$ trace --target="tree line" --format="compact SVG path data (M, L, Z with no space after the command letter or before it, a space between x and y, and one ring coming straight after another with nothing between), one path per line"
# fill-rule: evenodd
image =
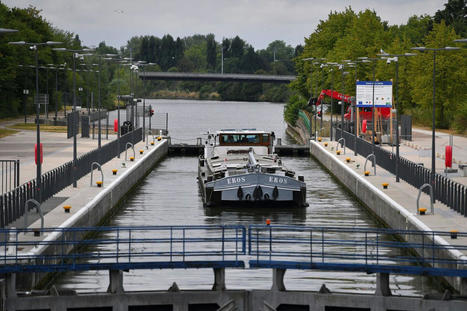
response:
M399 57L399 77L398 81L399 113L412 115L415 121L423 125L431 126L432 117L433 83L433 52L418 53L410 48L420 46L436 48L450 46L457 46L465 48L465 44L455 43L454 40L467 37L467 9L465 0L448 0L443 10L438 10L434 16L423 15L410 17L405 25L390 25L379 17L375 11L367 10L355 12L350 7L340 12L331 12L326 19L321 21L314 32L306 38L303 53L294 60L298 78L290 85L294 93L285 109L285 118L290 122L295 122L298 110L307 107L311 94L311 84L314 88L313 92L314 98L323 89L330 89L334 75L334 89L349 95L355 96L355 80L373 80L373 63L356 63L356 67L344 69L348 74L343 76L341 70L335 68L331 72L330 67L322 67L304 59L312 57L319 61L341 63L345 60L356 60L360 57L374 58L383 51L392 54L403 54L407 52L415 52L417 56ZM467 61L465 49L457 51L441 51L436 53L436 126L440 128L448 128L463 132L467 130ZM395 64L381 60L374 63L376 80L386 81L395 79Z
M213 34L203 35L199 34L187 37L174 39L171 35L167 34L161 38L154 36L137 36L130 39L124 51L125 56L131 54L135 59L156 64L147 69L153 71L187 72L268 74L285 75L295 74L293 59L302 51L302 47L298 46L294 48L280 40L272 41L266 49L256 50L249 44L238 36L231 38L224 38L218 42ZM219 83L193 82L157 82L150 84L151 90L155 91L169 88L187 92L197 92L201 98L205 98L210 94L216 94L220 100L242 100L255 101L260 100L285 102L289 96L289 91L286 86L273 84L225 82Z
M96 66L107 53L119 54L120 58L132 58L133 63L145 61L154 65L142 67L138 71L221 72L222 68L225 73L249 73L294 74L294 65L293 60L301 50L300 46L294 48L279 40L270 43L266 49L257 50L238 36L231 38L225 38L220 42L216 41L213 34L188 36L183 38L173 38L169 33L161 37L153 36L138 36L130 38L125 46L118 49L107 45L104 40L95 48L91 55L77 58L76 75L77 94L78 105L84 107L92 105L97 107L98 95L97 80L100 74L101 84L101 98L103 107L111 108L116 105L116 95L133 93L138 97L158 96L158 91L171 90L177 95L194 94L195 98L213 98L222 100L275 101L287 101L290 92L286 85L263 84L259 83L175 82L153 81L143 82L136 77L137 73L131 71L129 65L107 60L102 61L100 67ZM53 41L63 42L58 46L70 49L81 49L85 48L77 34L56 28L41 16L41 11L31 6L27 8L10 8L0 2L0 19L2 28L16 28L19 32L0 35L0 117L16 116L25 113L34 113L35 73L35 64L34 53L26 46L8 45L12 41L40 42ZM39 93L49 95L49 111L53 112L55 104L60 110L64 104L72 105L73 65L72 53L55 51L50 47L39 47ZM25 89L29 90L29 95L22 94Z

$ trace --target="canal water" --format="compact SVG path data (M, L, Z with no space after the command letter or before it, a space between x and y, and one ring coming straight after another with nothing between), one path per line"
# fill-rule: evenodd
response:
M304 157L284 157L283 161L288 168L304 176L307 187L307 201L310 206L305 209L240 209L204 208L199 194L197 182L197 157L166 157L142 182L133 193L129 195L123 207L110 224L119 226L170 225L252 224L263 224L269 218L273 224L319 226L352 227L378 227L377 223L366 213L365 209L316 162L312 159ZM148 100L147 103L155 107L156 113L168 113L170 135L173 143L193 143L207 131L215 131L222 128L255 128L274 132L285 142L289 141L285 133L286 125L283 119L284 104L270 103L232 102L173 100ZM167 270L137 270L124 273L124 286L126 290L167 290L175 281L181 289L211 289L213 282L213 273L211 269ZM355 272L335 272L288 270L285 276L286 288L292 290L318 290L324 282L332 292L349 292L374 293L376 276ZM226 269L226 284L228 289L270 289L272 282L272 271L268 269L249 270L235 269ZM106 291L108 284L108 271L89 271L68 274L59 281L59 287L75 289L79 292ZM391 275L391 288L394 295L422 295L435 289L429 280L421 277Z

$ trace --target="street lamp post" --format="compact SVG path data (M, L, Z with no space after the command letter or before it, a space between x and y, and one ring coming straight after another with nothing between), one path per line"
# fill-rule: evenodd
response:
M404 57L417 56L413 53L395 54L382 53L377 55L380 56L384 59L387 59L387 63L395 62L395 80L396 88L395 92L396 122L396 160L395 164L396 182L400 182L399 171L399 162L400 158L399 147L400 140L399 135L399 110L398 87L398 77L399 61L399 57ZM392 138L392 132L391 135Z
M76 57L78 57L80 52L89 52L93 50L89 49L76 49L58 48L52 49L56 51L67 52L71 52L73 57L73 112L76 116ZM74 132L73 139L73 187L76 188L77 186L76 172L77 168L76 166L77 156L77 136ZM75 117L73 117L73 125L76 126L75 121L76 123Z
M461 48L456 47L432 48L420 47L413 47L412 50L416 50L421 52L428 51L433 51L433 76L432 80L433 84L433 93L432 116L432 162L431 183L434 193L435 191L435 178L436 170L435 161L436 157L435 148L435 114L436 110L435 105L435 98L436 92L435 94L436 86L435 81L436 81L435 77L436 71L436 54L438 51L453 50L458 50ZM435 199L433 196L433 202Z
M40 203L42 203L41 190L41 154L40 131L40 109L38 97L39 93L39 77L38 54L38 48L42 46L48 46L62 44L62 42L49 41L41 43L33 43L22 41L18 41L16 42L9 42L9 44L14 45L23 45L30 46L31 49L35 51L36 81L36 94L35 98L36 102L36 148L36 175L37 193L36 200Z
M118 158L120 158L120 139L121 135L120 122L120 66L118 66L117 71L117 82L118 80L117 89L117 126L118 124L117 133L117 142L118 154ZM126 65L126 61L122 60L117 61L122 65Z
M378 59L380 58L359 57L357 58L363 61L361 62L372 62L372 114L372 153L374 156L375 150L375 84L376 80L375 73L376 61L380 60ZM376 161L372 161L374 167Z
M310 103L313 104L313 84L312 82L313 78L312 74L313 74L312 70L313 65L312 61L316 58L312 57L308 57L310 58L304 58L303 61L310 61ZM312 122L311 115L309 119L310 123L310 131L309 129L310 135L310 139L312 139ZM315 142L316 140L316 113L315 109L313 109L315 113ZM274 55L275 57L275 54Z
M333 138L333 132L332 134L333 126L333 116L332 112L333 106L334 85L334 69L332 68L330 69L331 75L331 107L330 111L331 117L330 124L331 122L330 129L330 139L332 142ZM332 67L339 67L339 64L338 64L334 62L328 62L324 65Z
M147 79L143 78L143 142L145 142L146 140L146 126L145 121L146 117L145 94L145 84L146 80ZM138 66L142 68L142 72L143 76L145 76L146 72L144 69L145 66L149 66L154 65L156 64L151 62L149 63L148 63L145 61L138 61ZM151 122L151 118L150 113L149 111L149 122ZM146 143L147 146L147 141Z
M343 60L341 65L340 66L342 73L342 91L341 110L341 132L342 136L341 137L343 136L344 126L344 119L345 99L345 81L344 79L345 75L349 74L349 72L346 72L345 69L346 65L347 67L351 67L354 65L348 64L351 61L349 60Z
M48 64L49 68L55 70L55 87L56 85L55 92L55 115L55 122L53 123L57 124L58 114L58 70L64 70L65 64L53 65L55 64Z
M356 95L358 94L355 94L355 99L353 107L353 114L352 121L354 125L353 131L354 137L354 155L356 156L358 155L357 144L357 115L356 117L357 112L356 103ZM355 74L355 84L357 83L358 79L358 63L366 63L370 61L362 60L354 60L352 61L348 61L347 64L350 67L354 67L355 69L354 76Z

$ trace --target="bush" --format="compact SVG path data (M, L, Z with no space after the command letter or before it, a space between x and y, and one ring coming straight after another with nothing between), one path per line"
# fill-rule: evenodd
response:
M295 126L298 117L298 113L300 109L304 109L307 105L307 101L302 96L298 94L295 94L290 97L289 103L287 103L284 109L284 117L287 122L294 126Z

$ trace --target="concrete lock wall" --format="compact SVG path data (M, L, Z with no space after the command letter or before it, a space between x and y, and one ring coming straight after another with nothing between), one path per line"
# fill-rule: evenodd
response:
M322 311L332 307L336 310L340 308L362 310L380 311L393 310L419 311L426 310L449 311L457 311L466 310L467 302L460 300L431 300L418 297L378 296L366 294L347 293L349 294L321 293L302 291L245 290L231 290L219 291L198 290L194 291L179 291L175 292L161 291L127 292L116 294L103 293L62 296L39 296L10 298L7 302L7 310L39 310L64 311L73 308L87 308L91 310L95 308L110 307L114 311L127 311L131 307L151 307L155 309L158 306L167 305L172 306L172 311L188 311L191 306L203 304L217 305L218 310L257 311L264 310L269 311L280 310L286 310L285 305L306 308L310 311Z
M153 148L149 150L146 155L130 167L126 168L118 178L108 185L90 201L86 203L85 207L68 219L62 226L66 228L81 227L92 227L97 225L104 220L113 208L117 206L122 198L143 178L150 172L151 168L167 155L168 151L168 142L165 140ZM42 281L47 274L41 273L17 273L17 288L28 290L36 286ZM53 245L45 246L40 248L36 252L37 255L44 254L50 255L55 254L61 254L63 251L63 245ZM46 238L51 241L55 240L82 239L78 232L66 233L63 237L61 233L55 232ZM66 251L71 251L71 247ZM82 232L83 235L88 232Z
M325 149L318 143L311 141L310 148L310 154L319 162L365 205L369 210L391 229L400 230L432 231L431 229L384 193L344 164ZM412 235L408 236L401 236L405 241L413 243L422 243L422 239L425 244L449 245L450 244L440 237L435 235L433 240L433 236L429 235ZM458 250L438 249L436 253L436 258L457 259L462 255ZM466 289L462 279L457 277L443 277L451 286L462 294L465 294ZM416 251L420 256L429 257L433 254L431 250L423 250L417 249ZM442 268L450 268L457 269L456 265L444 264Z

